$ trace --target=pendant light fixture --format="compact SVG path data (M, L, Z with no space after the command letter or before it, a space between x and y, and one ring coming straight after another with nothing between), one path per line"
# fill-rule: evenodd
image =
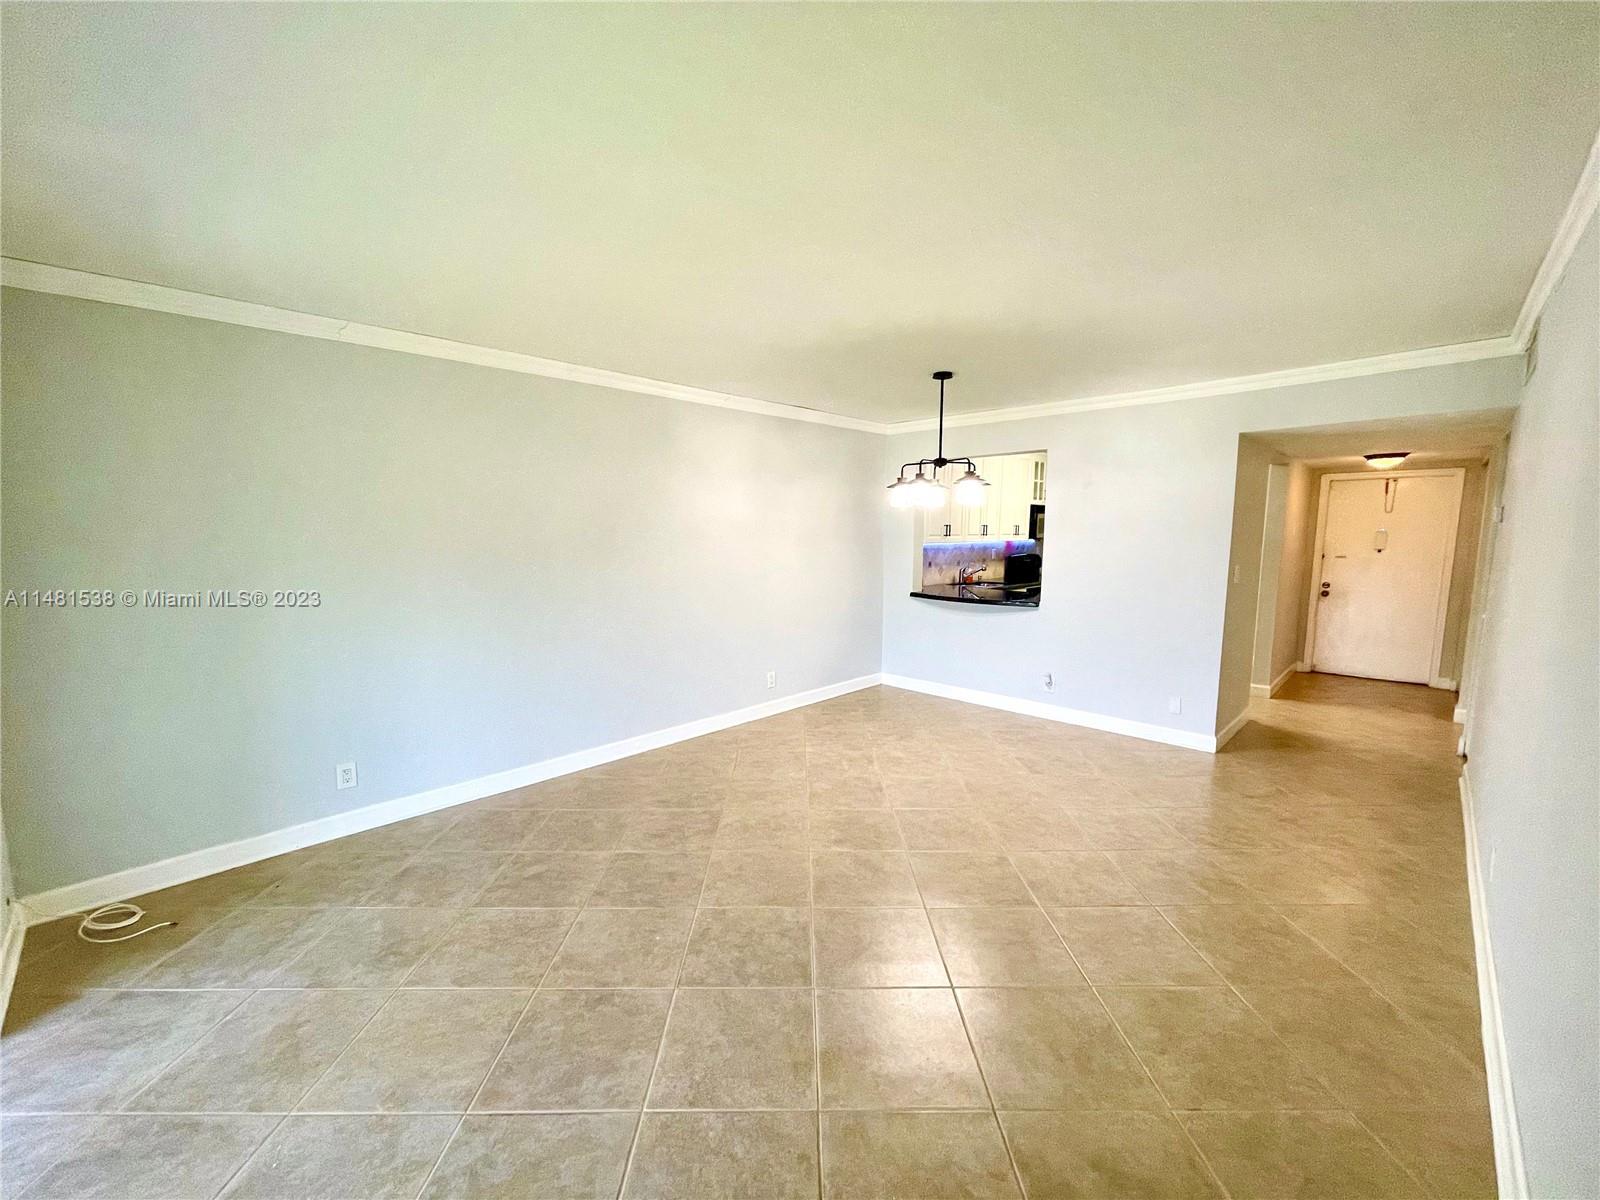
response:
M894 482L887 486L891 507L932 509L944 506L948 489L959 506L974 507L983 504L986 489L991 485L978 474L974 461L968 457L946 458L943 452L944 402L944 384L954 376L952 371L935 371L931 377L939 383L938 443L936 457L904 464ZM937 479L937 474L945 466L965 464L966 470L949 489ZM908 479L908 473L914 467L917 473Z

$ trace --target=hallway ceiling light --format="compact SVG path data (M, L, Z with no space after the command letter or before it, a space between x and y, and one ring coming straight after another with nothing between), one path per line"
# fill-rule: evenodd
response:
M1410 452L1389 451L1369 454L1363 456L1369 466L1379 470L1388 470L1398 467L1408 457Z
M944 384L954 376L951 371L935 371L931 377L939 382L938 446L935 458L904 463L896 480L887 487L891 508L938 508L944 504L948 488L937 480L937 472L948 465L964 464L968 470L955 481L951 491L957 504L964 507L976 507L984 502L985 490L991 485L978 474L974 461L968 457L946 458L943 453L944 401ZM907 472L916 467L916 475L908 479Z

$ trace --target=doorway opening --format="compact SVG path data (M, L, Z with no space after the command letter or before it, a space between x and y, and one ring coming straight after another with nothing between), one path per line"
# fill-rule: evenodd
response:
M1469 683L1480 588L1493 538L1501 470L1512 411L1492 410L1241 435L1235 498L1235 528L1219 694L1218 731L1243 723L1250 701L1272 698L1301 672L1389 681L1464 693ZM1363 456L1393 449L1408 451L1401 462L1370 465Z
M1306 621L1305 658L1310 671L1451 688L1454 682L1440 675L1466 467L1322 474Z

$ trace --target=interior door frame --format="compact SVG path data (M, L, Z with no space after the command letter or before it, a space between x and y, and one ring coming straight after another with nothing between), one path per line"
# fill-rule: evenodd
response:
M1316 621L1324 552L1324 541L1329 499L1332 482L1427 477L1449 477L1455 480L1455 493L1447 535L1446 552L1442 567L1429 671L1429 687L1451 690L1439 674L1454 566L1466 469L1462 467L1354 472L1331 472L1320 477L1318 513L1312 549L1312 569L1307 599L1305 662L1307 669L1315 671Z

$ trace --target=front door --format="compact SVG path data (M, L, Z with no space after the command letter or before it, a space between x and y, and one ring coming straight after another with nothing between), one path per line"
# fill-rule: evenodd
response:
M1405 682L1431 683L1436 673L1462 487L1462 472L1403 472L1363 478L1329 477L1324 498L1323 536L1317 570L1311 667L1315 671Z

